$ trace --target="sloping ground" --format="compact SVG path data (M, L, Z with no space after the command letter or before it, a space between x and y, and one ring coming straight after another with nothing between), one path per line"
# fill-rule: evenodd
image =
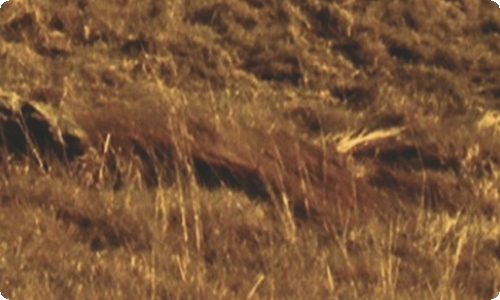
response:
M163 279L151 279L149 260L134 266L137 275L115 279L114 298L129 287L147 287L150 298L196 297L185 290L196 286L197 298L215 289L214 298L271 297L297 298L332 295L356 299L367 293L383 299L416 296L454 298L463 293L479 298L491 297L499 287L498 232L493 228L499 214L498 183L499 157L496 116L498 91L500 11L492 1L340 1L333 3L306 1L211 0L207 1L54 1L47 3L11 0L0 9L0 111L2 176L0 202L4 217L35 215L37 229L40 222L66 238L49 242L54 246L76 242L66 253L76 265L75 254L85 245L93 252L114 249L124 256L169 252L151 270L168 277L162 268L178 268L180 275L168 289L161 284ZM213 284L185 274L208 274L212 271L220 281ZM116 267L107 260L94 262L112 274ZM242 281L235 280L224 264L234 264ZM75 296L83 296L72 282L63 285ZM6 285L15 295L25 295L15 283ZM227 188L232 191L218 202L211 200ZM312 282L293 283L306 273ZM29 230L24 227L13 231L24 237ZM242 282L248 275L257 278L251 284ZM100 295L98 287L84 297ZM48 238L43 233L38 235L41 245ZM74 266L60 265L53 268L69 270ZM33 268L35 278L44 271ZM29 285L24 278L10 279ZM61 279L49 279L49 286Z

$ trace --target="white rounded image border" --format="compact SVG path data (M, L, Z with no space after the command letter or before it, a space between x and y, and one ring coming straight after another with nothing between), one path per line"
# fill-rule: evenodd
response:
M0 8L1 8L3 4L7 2L9 0L0 0Z

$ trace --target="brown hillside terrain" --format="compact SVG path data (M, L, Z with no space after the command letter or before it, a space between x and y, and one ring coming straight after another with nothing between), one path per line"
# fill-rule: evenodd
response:
M499 174L498 101L500 94L500 9L492 1L262 1L258 0L120 1L64 0L50 1L10 0L0 8L0 220L0 293L10 299L98 299L103 298L196 299L492 299L500 290Z

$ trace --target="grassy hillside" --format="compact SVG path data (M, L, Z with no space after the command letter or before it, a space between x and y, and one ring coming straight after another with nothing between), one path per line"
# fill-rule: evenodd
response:
M90 0L9 0L0 10L0 292L8 299L492 299L500 290L500 138L500 8L490 0L351 1L277 0L94 1Z

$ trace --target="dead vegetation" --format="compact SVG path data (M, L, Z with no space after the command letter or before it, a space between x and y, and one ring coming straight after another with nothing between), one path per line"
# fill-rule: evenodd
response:
M497 117L500 12L492 1L339 1L335 2L234 0L182 1L57 1L38 3L27 0L11 0L0 9L0 164L0 291L8 298L135 298L293 299L316 298L371 299L444 298L491 299L500 289L500 236L496 225L499 212Z

